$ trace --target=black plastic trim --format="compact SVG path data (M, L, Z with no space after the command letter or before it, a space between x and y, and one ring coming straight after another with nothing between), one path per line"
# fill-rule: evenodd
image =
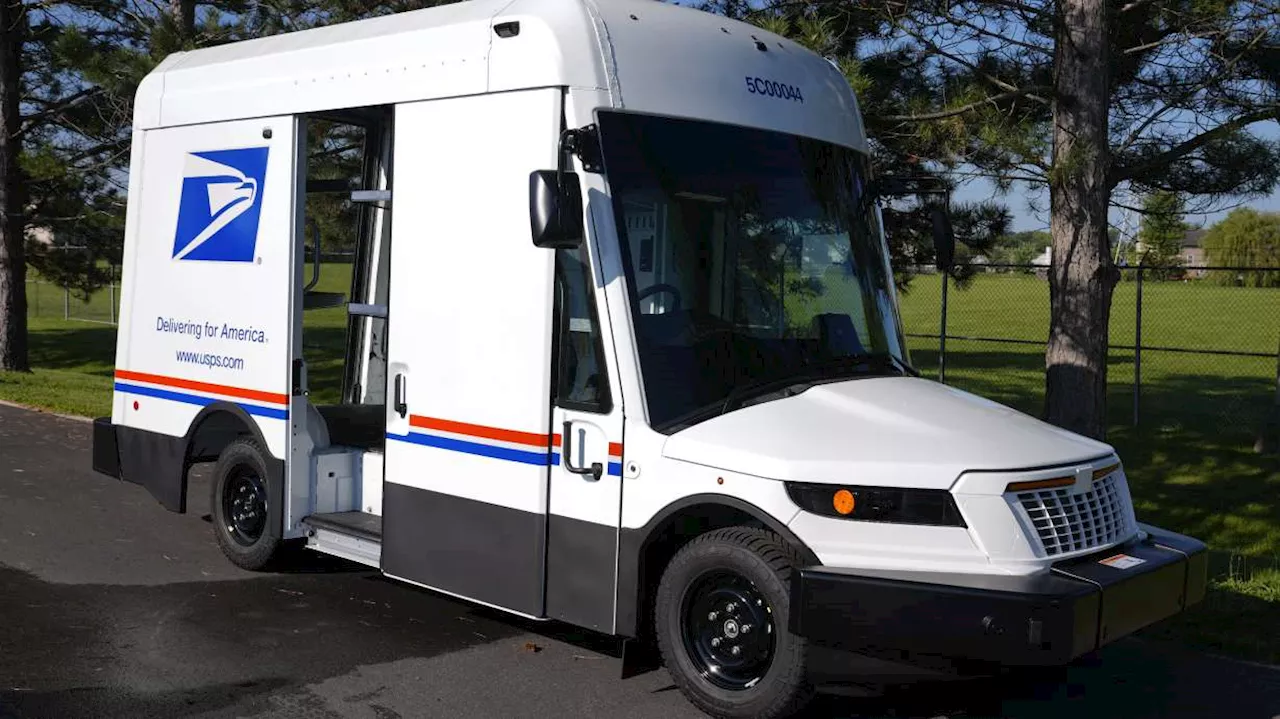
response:
M188 439L117 424L115 430L119 451L121 480L144 486L162 506L173 512L185 513L187 500L186 458Z
M95 419L93 423L92 446L92 466L95 471L117 479L121 478L119 450L116 432L110 417Z
M509 21L495 24L493 27L495 33L499 38L506 39L519 35L520 31L520 21Z
M929 489L852 485L804 482L785 482L787 495L795 505L805 512L819 516L847 521L934 527L952 527L967 528L967 524L955 501L954 495L948 489ZM864 510L867 502L874 502L877 495L888 495L900 492L904 498L911 495L936 498L940 503L938 509L940 513L937 517L914 516L902 506L875 514L874 506L870 511ZM851 514L841 514L836 511L831 503L831 496L842 489L850 491L858 500ZM821 502L813 502L819 495L825 499Z
M1208 569L1208 554L1206 544L1199 540L1150 525L1139 523L1139 529L1148 534L1149 540L1157 545L1183 554L1189 560L1186 602L1188 606L1202 602L1207 591Z
M267 445L259 427L242 408L231 402L219 401L206 406L194 417L184 436L174 436L123 425L113 425L107 417L95 420L93 434L93 465L96 470L125 481L145 487L160 504L172 512L186 513L188 488L187 471L192 464L199 461L212 461L216 456L196 455L193 442L205 421L218 414L230 415L238 422L237 434L250 434L266 452ZM266 453L273 472L271 485L273 514L281 510L278 520L283 521L282 507L284 476L284 461ZM113 450L116 457L115 473L106 470L112 469L110 457Z
M817 645L853 651L887 651L1013 665L1060 665L1187 608L1196 601L1191 590L1204 581L1204 545L1189 537L1163 532L1187 551L1169 549L1155 541L1134 541L1120 547L1055 564L1050 572L1019 576L805 567L793 576L790 630ZM1118 554L1127 554L1144 562L1128 569L1116 569L1099 561Z
M313 528L323 529L373 542L381 542L382 534L382 520L380 516L358 511L339 512L309 515L303 519L304 523Z
M806 545L784 524L757 506L732 496L715 494L699 494L685 497L670 504L658 512L642 528L622 528L619 534L616 628L616 633L625 637L637 637L641 626L639 616L641 598L645 583L656 585L656 578L642 576L641 562L646 550L653 540L655 531L682 510L701 505L723 506L747 514L787 541L799 551L807 565L818 567L821 563L815 553Z

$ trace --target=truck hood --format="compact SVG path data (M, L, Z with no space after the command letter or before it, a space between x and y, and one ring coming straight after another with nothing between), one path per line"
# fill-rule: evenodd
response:
M1112 447L1056 427L1005 406L930 380L910 377L876 377L817 385L795 396L752 405L689 427L667 438L663 452L666 457L733 472L789 481L931 488L949 488L963 472L977 470L1008 471L1082 462L1112 453Z

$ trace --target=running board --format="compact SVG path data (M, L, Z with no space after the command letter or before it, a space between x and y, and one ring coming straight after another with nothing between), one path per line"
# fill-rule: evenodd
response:
M361 512L342 512L336 513L312 515L302 520L307 526L307 548L380 569L381 539L381 517Z

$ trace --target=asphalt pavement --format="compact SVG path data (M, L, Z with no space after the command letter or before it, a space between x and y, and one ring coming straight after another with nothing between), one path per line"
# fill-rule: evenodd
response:
M665 719L702 716L687 704L662 669L622 680L614 642L557 624L526 621L382 578L368 569L304 552L282 572L251 573L238 570L221 556L208 523L208 474L194 472L188 515L167 513L140 487L97 475L90 469L90 424L82 421L0 405L0 718L155 717L324 717L388 719L399 717L658 717ZM1061 681L1031 687L1003 682L927 685L877 698L826 697L814 707L815 717L1078 717L1123 719L1214 717L1280 719L1280 669L1208 657L1168 645L1126 639L1066 672Z

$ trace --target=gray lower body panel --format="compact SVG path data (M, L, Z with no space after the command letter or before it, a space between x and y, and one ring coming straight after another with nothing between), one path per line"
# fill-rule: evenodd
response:
M546 527L545 516L387 481L384 486L382 570L389 575L531 616L544 616L544 554Z
M547 586L546 609L547 616L597 631L612 633L614 629L614 614L617 532L615 527L559 516L551 515L548 519Z

